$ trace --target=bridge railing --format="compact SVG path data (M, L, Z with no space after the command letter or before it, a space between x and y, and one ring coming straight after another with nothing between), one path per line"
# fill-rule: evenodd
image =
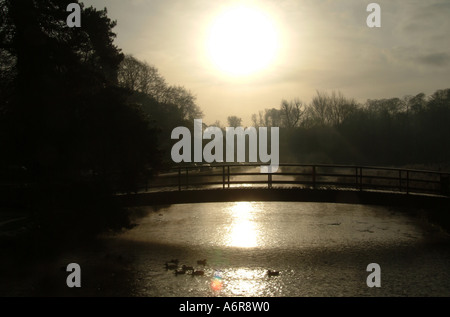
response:
M280 164L277 173L260 173L260 164L249 164L230 164L191 166L177 166L161 173L156 177L150 180L146 180L142 187L144 191L177 190L183 190L197 188L219 188L226 189L234 187L295 187L317 189L349 189L362 191L366 190L380 190L405 193L430 194L450 196L450 173L435 171L363 166L317 164L313 165L303 164Z

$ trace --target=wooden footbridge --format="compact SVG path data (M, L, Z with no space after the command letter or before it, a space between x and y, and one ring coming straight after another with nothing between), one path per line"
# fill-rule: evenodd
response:
M391 205L398 205L420 207L448 206L450 199L450 174L446 172L369 166L334 165L280 164L277 173L260 173L260 164L225 164L177 166L162 172L157 176L144 182L137 193L118 196L127 206L230 201L299 201Z

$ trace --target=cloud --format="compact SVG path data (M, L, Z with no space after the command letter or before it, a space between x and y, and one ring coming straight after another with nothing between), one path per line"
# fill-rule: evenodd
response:
M429 54L422 56L418 57L417 60L421 63L432 66L445 66L449 64L450 60L450 54L446 53L431 53L433 54Z

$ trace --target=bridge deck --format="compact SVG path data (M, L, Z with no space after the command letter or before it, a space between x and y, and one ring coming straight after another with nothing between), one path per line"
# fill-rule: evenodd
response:
M226 190L220 189L197 189L178 191L170 191L142 193L118 196L123 205L128 206L165 205L170 204L197 203L238 201L280 201L303 202L342 203L353 204L367 204L374 205L397 206L420 208L433 208L440 207L449 209L450 205L450 198L445 196L429 195L420 195L390 192L370 191L344 190L327 190L292 188L231 188Z

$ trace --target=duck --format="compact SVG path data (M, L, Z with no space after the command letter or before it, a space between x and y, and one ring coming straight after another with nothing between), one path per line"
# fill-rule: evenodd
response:
M165 263L166 270L173 270L178 268L177 264L168 262Z
M202 265L204 265L202 266L206 265L207 260L205 259L201 260L199 260L198 259L197 264Z
M184 265L182 267L183 270L188 271L194 271L194 268L192 266L188 266Z
M178 269L174 271L175 275L184 274L186 273L186 270L183 269L179 270Z
M194 271L192 272L192 276L196 275L197 276L204 275L204 271L198 270L200 271Z
M173 259L169 261L169 263L173 263L177 265L179 264L179 260L177 259Z
M268 269L267 274L269 277L272 276L277 276L279 275L279 271L275 271L269 270Z

